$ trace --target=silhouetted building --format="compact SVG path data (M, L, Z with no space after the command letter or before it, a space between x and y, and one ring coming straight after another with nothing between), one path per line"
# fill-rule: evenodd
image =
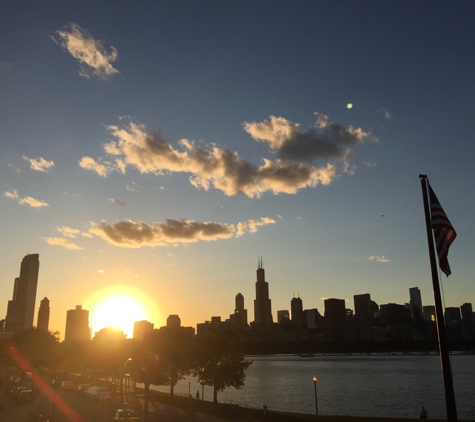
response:
M281 310L277 311L277 322L280 323L286 323L290 322L290 315L288 310Z
M196 334L199 336L204 334L211 328L220 328L225 326L226 324L225 322L221 321L221 317L217 316L212 316L210 321L206 321L203 323L198 323L197 326L197 330Z
M34 312L36 299L37 285L39 269L39 254L29 254L23 258L20 269L20 276L15 279L14 286L13 296L12 300L8 302L7 310L5 331L10 332L15 332L27 328L33 327Z
M410 311L405 307L407 306L393 303L386 304L380 305L380 317L381 325L385 327L395 325L404 325L409 323L410 315Z
M310 330L315 330L319 329L321 318L321 316L318 310L319 309L313 308L315 309L310 309L303 311L303 315L305 316L305 327Z
M411 317L414 321L417 327L423 319L423 309L420 290L416 287L414 287L409 289L410 297L410 305Z
M344 324L346 323L346 318L345 299L340 299L331 298L324 300L324 311L325 323L329 326L334 326Z
M38 310L37 325L37 329L42 329L40 330L48 331L49 326L49 322L50 310L49 301L47 297L46 297L40 302L40 306Z
M471 340L475 340L475 320L473 311L471 303L464 303L461 307L462 324L466 333L466 339Z
M240 293L238 293L235 298L235 307L234 314L230 315L230 324L240 327L247 327L248 322L247 317L247 311L244 307L244 296Z
M167 323L166 326L172 328L179 328L181 325L181 320L179 316L177 315L169 315L167 319Z
M0 322L0 332L2 333L4 332L5 324L5 319L1 319Z
M269 298L269 289L268 284L265 280L265 272L262 266L262 257L258 263L257 275L256 290L256 299L254 302L254 323L261 326L267 325L271 325L273 321L271 309L271 301Z
M369 293L354 295L354 320L357 325L366 325L370 327L373 325L373 305L371 299L371 297Z
M98 342L118 342L122 341L126 339L126 335L122 329L114 327L109 326L102 329L96 332L92 340Z
M295 297L291 299L291 321L298 327L302 327L305 325L305 321L303 319L303 306L302 299L299 297L295 298Z
M423 318L428 321L435 321L435 306L433 305L425 305L427 306L423 306Z
M143 341L144 337L147 333L152 332L154 328L154 324L148 321L144 320L140 321L138 321L134 322L133 334L133 338L138 341Z
M77 305L75 309L67 311L66 327L65 332L65 342L80 342L89 341L91 338L91 331L89 327L89 311L82 309L82 305Z

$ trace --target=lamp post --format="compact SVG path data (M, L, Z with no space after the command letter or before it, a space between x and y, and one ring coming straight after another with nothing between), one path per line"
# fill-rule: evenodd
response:
M315 404L315 408L316 416L318 416L318 409L317 392L317 384L316 386L317 380L317 378L314 374L313 378L314 386Z
M202 381L202 395L201 399L204 400L204 381ZM201 371L204 376L205 367L201 368Z

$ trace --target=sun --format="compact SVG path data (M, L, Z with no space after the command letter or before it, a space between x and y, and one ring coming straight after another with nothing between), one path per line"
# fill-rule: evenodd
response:
M142 302L136 297L127 293L109 293L95 300L93 305L90 309L89 323L92 331L92 338L96 332L106 327L114 327L123 330L127 337L132 338L134 322L148 319L146 308Z

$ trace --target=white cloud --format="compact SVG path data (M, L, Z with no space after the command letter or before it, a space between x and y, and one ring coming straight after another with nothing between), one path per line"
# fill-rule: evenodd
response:
M97 163L93 158L89 157L83 157L79 162L80 167L84 168L85 169L94 171L99 175L105 177L107 177L107 173L113 170L113 168L103 164Z
M379 256L372 256L368 257L369 260L378 262L383 263L391 262L390 261L390 259L388 259L383 255Z
M80 230L71 228L66 226L61 226L63 227L57 227L57 229L63 236L71 238L75 238L80 232Z
M47 243L51 245L60 246L65 248L69 250L82 250L83 248L75 244L68 241L67 239L54 237L50 237L48 238L44 238L46 242Z
M30 205L32 207L37 208L49 206L47 203L28 196L26 197L20 198L16 190L12 190L14 191L5 191L3 195L11 199L17 199L19 204L23 205L24 204Z
M87 30L82 28L78 24L71 23L67 29L63 31L57 30L52 39L66 51L79 61L81 67L79 74L84 77L89 78L91 74L97 76L102 79L106 80L115 74L120 73L111 64L118 59L118 55L117 50L111 46L112 52L108 53L100 40L95 40Z
M250 233L254 233L257 232L258 228L265 225L272 224L276 223L276 221L270 218L266 217L262 217L258 220L248 220L244 222L240 222L237 224L237 228L236 237L242 236L246 231L247 229Z
M264 217L259 220L250 220L237 224L237 230L233 224L229 225L213 222L206 222L202 223L189 220L177 220L167 219L165 223L155 223L152 225L142 222L134 222L130 220L120 222L110 225L104 222L98 224L91 222L91 226L90 233L100 237L112 244L124 247L139 248L142 246L148 246L153 247L181 243L189 243L201 241L211 241L241 236L247 230L252 233L256 232L259 227L276 222L268 217Z
M44 158L32 159L25 156L21 156L30 163L30 168L36 171L47 172L50 168L54 166L54 162L45 160Z
M16 199L18 198L18 194L16 190L12 190L14 191L8 191L4 192L4 196L12 199Z

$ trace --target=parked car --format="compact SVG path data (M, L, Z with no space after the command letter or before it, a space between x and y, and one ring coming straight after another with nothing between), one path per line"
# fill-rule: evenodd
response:
M83 395L86 389L87 389L92 385L88 384L79 384L77 387L76 392L81 395Z
M60 385L60 389L63 390L67 390L72 391L70 390L75 390L75 386L73 382L71 381L62 381Z
M98 400L102 401L105 400L111 400L111 393L107 388L98 386L91 386L84 391L84 396L92 398Z

